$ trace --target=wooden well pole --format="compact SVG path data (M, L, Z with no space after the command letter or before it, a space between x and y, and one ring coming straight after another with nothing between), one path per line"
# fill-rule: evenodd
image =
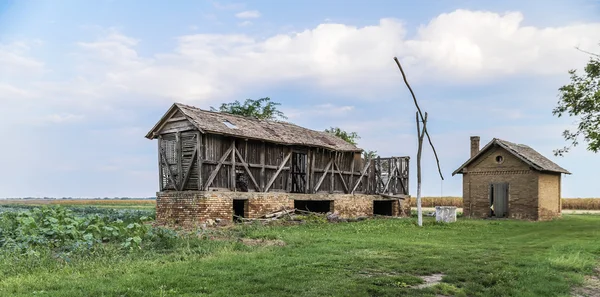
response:
M422 147L424 135L426 130L427 112L425 114L423 121L423 125L422 130L420 126L419 116L419 112L416 112L416 118L418 142L417 159L417 204L418 222L418 226L422 226L423 219L422 216L422 212L421 189L421 165Z

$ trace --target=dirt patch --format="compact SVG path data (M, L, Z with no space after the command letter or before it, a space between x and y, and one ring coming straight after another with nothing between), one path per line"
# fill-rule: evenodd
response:
M286 244L285 242L281 240L255 239L245 238L241 238L240 241L245 244L251 246L285 246Z
M584 285L581 287L575 288L572 297L600 297L600 268L596 268L594 271L594 275L585 277Z
M435 274L431 275L425 276L420 276L418 277L422 278L425 283L414 286L415 289L421 289L431 287L441 283L442 278L446 275L443 274Z

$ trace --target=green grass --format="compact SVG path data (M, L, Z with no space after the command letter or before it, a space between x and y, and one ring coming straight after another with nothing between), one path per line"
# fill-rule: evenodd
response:
M177 239L161 248L155 247L128 253L109 245L86 254L64 259L49 253L38 256L0 256L0 296L435 296L441 294L456 296L569 296L572 287L582 283L584 275L592 273L600 255L600 216L570 215L551 222L534 222L462 219L452 224L439 224L426 217L424 228L416 227L414 219L376 219L353 223L320 223L292 226L238 226L219 235L222 240L211 240L204 236L194 236ZM238 241L240 237L284 240L286 246L248 246ZM409 287L422 282L418 275L445 274L441 284L420 290Z

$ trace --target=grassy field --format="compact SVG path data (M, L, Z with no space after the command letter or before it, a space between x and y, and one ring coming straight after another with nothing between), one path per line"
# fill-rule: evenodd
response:
M509 220L474 220L462 219L452 224L439 224L427 217L423 228L417 227L414 219L374 219L351 223L324 223L319 220L302 225L280 226L239 225L226 229L202 230L176 235L157 232L152 237L144 237L139 249L124 249L122 244L105 243L94 245L82 252L65 253L60 247L52 249L41 247L30 249L23 253L0 252L0 296L440 296L548 296L569 296L573 286L581 285L586 274L591 274L600 257L600 216L580 215L567 216L551 222L525 222ZM423 282L420 276L443 274L441 283L427 288L419 289L412 287ZM25 220L29 229L32 222Z

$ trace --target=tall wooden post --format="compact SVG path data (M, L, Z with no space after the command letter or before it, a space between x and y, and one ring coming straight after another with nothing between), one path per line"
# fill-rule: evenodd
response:
M181 134L178 130L178 132L176 132L176 143L177 165L177 182L176 189L181 191L182 190L183 176L183 169L182 163L183 159L182 150L182 145Z
M418 222L418 226L422 226L422 218L421 185L421 164L422 144L426 129L427 113L426 111L423 121L423 127L421 131L419 119L419 114L417 111L416 116L418 142L417 161L417 202Z
M260 186L261 192L265 192L265 178L266 180L265 173L265 148L266 150L265 142L263 141L261 146L260 155L260 166L261 164L260 173Z
M158 159L159 179L159 191L163 191L163 171L161 145L162 140L162 136L159 135L157 141L158 139Z
M232 149L233 147L231 154L231 183L232 191L236 192L235 191L237 190L236 183L236 154L235 137L232 141Z
M197 157L198 179L198 190L201 191L203 190L203 182L202 173L204 156L203 135L202 133L198 131L197 134L197 152L198 150Z

